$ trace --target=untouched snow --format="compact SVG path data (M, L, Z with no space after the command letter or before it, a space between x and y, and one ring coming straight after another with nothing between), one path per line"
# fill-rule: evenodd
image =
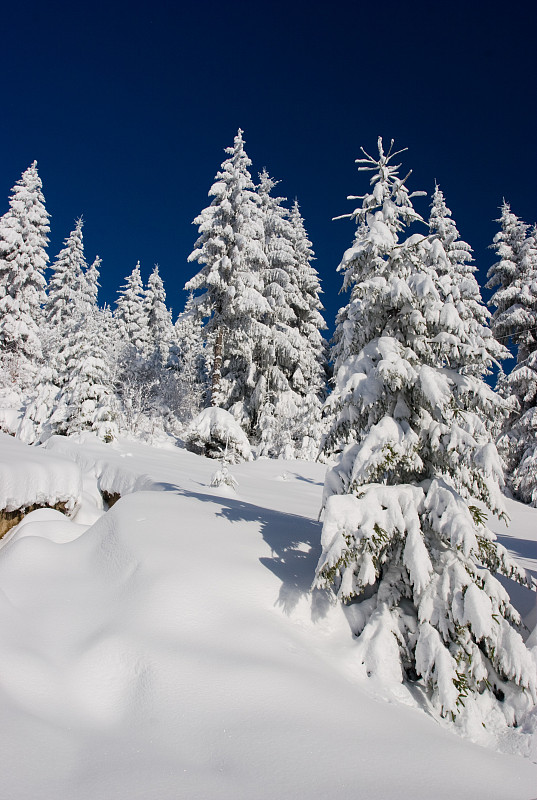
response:
M495 752L492 733L484 733L487 749L459 736L421 710L418 697L400 685L389 690L360 676L350 618L321 591L309 592L320 550L321 524L317 521L325 469L322 465L291 461L259 460L230 468L239 488L209 487L216 463L180 449L159 450L127 441L104 445L89 437L71 439L56 437L35 455L69 457L84 473L83 501L74 522L49 509L30 513L0 550L0 696L2 769L0 795L11 800L178 800L322 800L342 793L353 800L447 800L485 797L489 800L530 800L537 796L537 765L530 759ZM501 533L503 543L534 570L537 511L509 502L513 525ZM99 510L97 487L124 495L106 514ZM512 731L503 746L518 747L520 734Z
M31 448L8 434L0 432L0 509L10 511L26 508L35 504L54 505L59 502L64 502L69 511L73 510L80 498L82 490L82 480L79 468L70 461L53 455L37 448Z

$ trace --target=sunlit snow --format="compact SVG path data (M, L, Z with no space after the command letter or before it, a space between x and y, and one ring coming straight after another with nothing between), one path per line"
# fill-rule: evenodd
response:
M319 464L261 459L229 467L238 489L210 486L216 462L178 448L158 449L124 440L105 445L88 436L78 439L53 437L46 448L27 448L29 463L65 464L64 481L73 469L84 478L78 509L72 521L49 509L31 512L0 548L0 694L2 769L0 796L10 800L178 800L315 800L341 795L357 800L418 800L447 799L528 800L536 795L537 765L517 752L537 758L537 748L527 729L501 735L482 729L479 746L435 718L418 686L412 692L398 682L383 684L364 676L352 631L357 627L356 605L345 609L320 591L310 591L320 550L321 525L318 521L325 467ZM534 570L537 510L508 502L512 528L496 527L504 544ZM99 508L99 489L123 496L109 511ZM529 591L514 600L530 620ZM11 443L2 438L0 456L9 458Z

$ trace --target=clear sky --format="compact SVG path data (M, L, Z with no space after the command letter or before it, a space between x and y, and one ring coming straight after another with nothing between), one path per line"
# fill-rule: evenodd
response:
M78 215L84 215L86 258L103 257L100 301L113 302L123 279L140 259L144 280L158 262L174 317L185 305L184 283L198 268L186 262L198 233L191 221L208 202L207 191L239 126L243 128L254 177L265 167L281 183L277 193L300 202L324 289L325 316L332 330L336 309L345 302L336 268L353 237L354 223L331 218L354 209L346 196L365 192L368 175L355 170L361 147L374 152L378 134L409 150L402 157L404 170L413 169L408 187L431 192L438 180L463 237L472 245L478 266L484 273L495 257L487 247L496 231L495 219L503 197L526 223L537 221L537 2L493 2L330 2L221 2L41 2L8 3L2 10L0 164L0 214L6 211L10 189L26 167L37 158L52 226L50 254L54 258ZM429 199L415 201L418 209L427 217Z

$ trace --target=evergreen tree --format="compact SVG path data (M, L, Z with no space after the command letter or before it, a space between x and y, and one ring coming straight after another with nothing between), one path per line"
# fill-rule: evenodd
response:
M496 307L492 317L491 327L494 335L503 340L511 339L512 344L517 347L517 363L522 363L537 346L536 311L537 304L535 293L531 291L531 278L528 280L534 266L534 245L532 237L528 235L529 226L512 213L509 204L504 201L499 221L501 228L494 238L492 247L496 250L499 259L489 270L487 288L497 288L490 300L490 305Z
M270 193L275 184L265 171L260 176L259 195L265 230L265 250L269 267L264 271L264 294L270 308L264 319L271 332L269 339L263 342L264 352L259 360L262 365L262 380L259 385L259 422L261 454L291 458L317 456L320 435L320 409L324 386L326 351L319 329L326 327L320 311L318 278L310 263L313 255L296 202L292 214L282 204L284 198L273 198ZM305 404L308 408L308 419L304 415Z
M47 250L49 227L49 216L45 209L42 184L37 171L37 162L34 161L13 187L8 211L0 220L0 367L21 390L26 390L31 386L42 355L42 347L40 337L41 307L44 300L46 283L44 273L48 260Z
M327 366L327 344L321 333L327 327L322 314L323 307L320 299L321 289L318 274L311 263L315 256L308 237L298 203L295 199L291 212L290 219L293 230L292 240L297 278L298 292L294 295L300 300L294 307L297 328L303 344L301 351L300 366L294 377L294 385L304 398L298 420L297 437L301 443L298 456L305 459L313 459L318 455L322 432L321 417L322 402L326 396Z
M138 262L130 275L126 278L126 282L121 288L116 304L115 317L120 338L125 344L129 352L129 358L143 359L147 355L149 344L149 337L147 315L147 309L140 269L140 263Z
M253 182L248 167L252 164L244 149L244 141L240 129L232 147L225 149L230 158L224 161L209 192L214 198L210 206L204 209L194 221L199 227L199 237L189 259L203 265L200 271L186 285L187 291L200 292L198 308L206 319L205 336L212 353L211 404L233 412L250 435L255 424L255 408L252 402L259 377L255 354L262 352L261 342L271 334L261 320L269 309L263 294L263 271L267 265L263 245L264 237L263 222Z
M183 424L189 423L201 411L208 393L208 371L202 331L202 320L192 293L190 293L184 310L178 317L174 327L172 346L170 350L170 359L169 364L173 373L176 377L177 416Z
M330 435L350 441L326 477L324 497L325 516L316 586L336 586L340 600L356 599L357 657L365 672L387 680L422 680L441 714L455 717L467 706L484 718L491 708L513 725L536 700L537 690L534 665L519 633L520 618L493 572L499 571L524 583L527 579L485 525L486 516L476 502L501 515L501 465L488 429L503 404L473 368L466 372L461 356L475 334L475 348L487 345L481 329L472 334L472 322L454 325L445 308L443 273L450 269L450 259L436 237L409 233L408 225L421 219L413 207L405 180L400 180L391 149L386 155L379 138L379 156L358 159L359 169L373 171L372 190L362 197L362 205L351 216L359 223L354 244L345 254L341 266L347 286L352 287L351 301L339 318L340 329L336 344L336 415ZM491 363L498 349L496 344L482 352L485 363Z
M481 376L490 374L492 366L499 367L499 361L510 356L508 350L493 338L489 325L491 316L482 300L479 286L476 280L471 247L459 238L459 233L441 190L436 185L433 197L429 221L428 262L438 277L437 287L443 304L439 321L443 329L434 343L439 364L445 363L451 368L466 374Z
M535 228L528 234L528 227L507 211L503 219L511 223L494 239L499 253L504 256L501 262L517 265L510 284L502 293L498 290L495 297L500 293L499 303L504 303L503 311L497 316L497 327L507 339L508 335L517 345L517 362L510 374L501 376L498 389L510 402L511 412L506 421L498 441L498 448L506 464L510 487L518 499L537 506L537 251L537 233ZM527 235L521 240L521 232ZM505 243L510 239L511 247ZM507 306L507 296L511 304Z
M150 361L155 368L162 369L168 362L172 333L171 314L166 305L166 295L162 279L159 274L158 265L155 265L154 269L149 278L145 294L145 317L147 321L148 333L148 348Z
M27 441L31 435L41 436L40 431L44 423L52 419L59 397L60 390L68 380L67 354L72 334L86 310L82 298L87 295L86 263L83 244L83 221L80 217L75 223L75 227L64 241L64 245L52 266L44 312L43 348L45 357L45 364L39 378L39 384L25 414L25 420L33 420L37 426L32 435L28 428L23 436Z
M90 268L78 275L73 287L71 300L76 313L68 330L68 335L62 350L62 359L65 371L57 401L57 406L50 420L58 433L71 434L92 431L105 441L113 439L117 434L118 405L113 389L111 372L107 357L106 331L102 323L102 313L97 305L99 269L101 260L97 257Z
M76 220L75 227L64 241L64 245L52 266L52 274L49 281L45 311L47 324L57 333L59 340L64 338L66 330L69 328L77 314L77 302L81 291L87 266L84 254L83 237L83 220L80 218Z

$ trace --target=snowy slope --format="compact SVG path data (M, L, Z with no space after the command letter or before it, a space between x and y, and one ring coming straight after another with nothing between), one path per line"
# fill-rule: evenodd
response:
M48 451L74 459L85 473L85 504L72 522L49 510L31 513L0 550L0 700L2 764L0 797L12 800L139 800L323 799L341 793L354 799L473 798L529 800L537 795L537 767L531 760L485 749L437 724L401 686L398 703L372 681L362 679L353 658L353 641L345 613L322 593L308 594L319 552L320 525L317 521L325 469L321 465L260 460L230 468L239 483L238 491L208 486L218 464L179 449L159 450L129 442L109 445L58 438L49 443ZM521 509L524 529L510 535L533 567L537 510ZM90 482L125 496L93 524L96 494ZM512 746L522 748L526 739L514 732Z

